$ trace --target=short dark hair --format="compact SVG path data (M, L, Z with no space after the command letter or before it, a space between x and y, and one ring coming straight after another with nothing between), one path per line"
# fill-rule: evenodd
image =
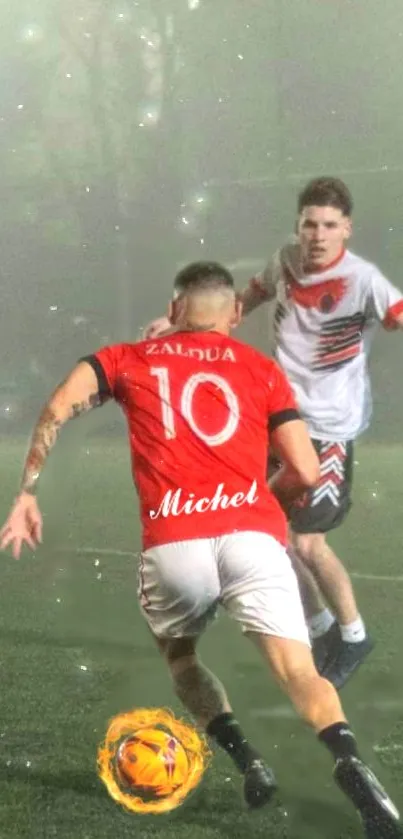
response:
M216 262L201 261L189 264L179 271L174 281L174 290L181 294L188 292L203 290L210 290L218 289L223 287L233 289L235 285L234 279L231 273L223 266Z
M298 213L301 213L304 208L308 206L329 206L340 210L346 216L351 216L353 208L353 201L352 196L346 184L341 179L330 177L319 177L310 181L298 195Z

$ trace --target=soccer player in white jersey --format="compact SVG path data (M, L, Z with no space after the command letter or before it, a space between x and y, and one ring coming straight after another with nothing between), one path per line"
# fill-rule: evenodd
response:
M216 263L197 263L184 269L177 277L171 318L177 330L168 338L104 347L81 361L48 401L36 427L26 460L20 492L0 535L0 549L10 545L18 559L23 542L34 548L42 536L42 519L35 496L38 477L63 423L112 398L122 407L127 419L134 482L139 495L142 529L139 596L142 613L170 670L177 695L194 718L231 757L244 776L244 795L249 806L256 807L268 801L276 788L274 776L248 742L234 716L223 684L199 661L196 644L220 602L255 643L302 718L308 722L335 759L334 778L359 812L367 839L403 839L398 812L370 770L361 762L355 737L346 720L334 687L316 672L297 582L287 551L287 522L283 509L306 488L316 485L320 465L305 424L301 421L289 383L277 363L229 336L232 327L239 322L241 311L231 274ZM271 443L280 452L283 463L269 488L266 479L266 460Z
M372 409L367 360L372 338L378 324L390 330L403 327L403 294L386 279L378 268L346 248L352 229L352 198L346 185L338 179L322 177L309 182L298 197L297 234L276 253L262 273L252 278L242 295L244 315L266 301L274 301L275 354L293 387L301 413L307 424L321 463L320 483L290 510L292 549L311 633L316 664L320 672L340 688L363 661L373 646L358 610L350 577L326 540L327 533L341 524L350 509L354 440L368 428ZM147 328L146 335L158 334L169 326L168 318L159 318Z

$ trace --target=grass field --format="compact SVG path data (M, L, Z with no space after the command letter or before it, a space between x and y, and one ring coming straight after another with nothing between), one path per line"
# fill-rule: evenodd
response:
M136 599L135 552L139 545L136 503L131 485L127 452L124 442L84 440L79 434L60 443L45 474L40 498L45 519L45 543L35 556L26 554L19 563L2 555L0 600L1 686L0 743L0 839L122 839L137 836L146 839L236 839L252 835L258 839L346 839L362 835L354 813L331 781L331 758L290 712L287 702L269 678L255 651L223 615L202 641L202 657L225 681L239 719L276 771L282 789L280 805L249 816L240 797L240 782L227 757L217 754L200 788L181 809L170 815L153 818L130 816L113 803L96 776L95 752L112 714L138 706L168 705L179 712L168 678L138 613ZM402 529L403 487L400 464L403 452L399 447L362 445L356 453L355 505L347 523L332 539L354 576L361 609L378 643L368 662L342 693L346 711L363 747L363 752L402 806L403 764L403 609ZM0 515L3 520L15 490L24 450L22 443L1 443L2 481L0 491Z

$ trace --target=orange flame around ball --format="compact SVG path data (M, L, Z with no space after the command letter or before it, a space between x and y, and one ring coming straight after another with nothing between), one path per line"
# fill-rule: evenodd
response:
M176 719L169 709L140 708L117 716L110 721L104 743L99 746L97 763L99 776L113 799L131 812L145 814L158 814L170 811L180 806L188 795L199 783L211 756L209 749L204 739L193 727L181 720ZM143 730L145 738L150 729L165 731L178 745L182 758L182 768L186 760L186 772L181 772L181 782L176 784L172 790L160 787L152 798L142 796L142 792L135 785L131 791L128 784L122 789L122 764L120 758L122 748L127 749L129 762L131 749L136 736L140 738Z

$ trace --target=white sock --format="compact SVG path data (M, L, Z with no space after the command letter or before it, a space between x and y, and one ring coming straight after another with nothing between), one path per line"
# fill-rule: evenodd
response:
M356 620L351 623L347 625L340 625L341 636L343 641L351 643L358 643L363 641L366 637L366 633L365 626L360 616Z
M335 621L333 614L326 608L319 613L308 619L308 626L311 638L315 639L323 635L328 631Z

